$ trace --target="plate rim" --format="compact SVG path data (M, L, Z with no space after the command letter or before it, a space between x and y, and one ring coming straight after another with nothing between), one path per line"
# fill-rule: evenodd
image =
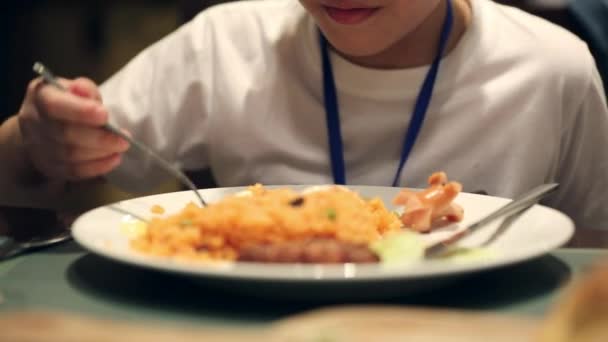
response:
M214 278L223 280L291 283L318 282L347 283L378 281L411 281L468 274L500 268L524 262L548 254L567 243L573 235L575 230L574 222L565 214L555 209L539 204L534 205L530 210L541 210L549 212L564 223L563 235L549 246L511 256L503 259L495 259L489 262L451 263L446 268L446 262L427 261L417 265L409 265L402 268L387 266L383 264L299 264L295 263L285 264L275 264L240 262L221 263L217 265L199 264L195 262L177 261L169 258L138 254L123 256L113 253L111 248L104 248L82 236L82 223L89 216L111 206L138 200L149 200L156 197L177 196L192 194L189 190L142 196L118 201L94 208L78 216L71 226L74 240L83 248L92 254L124 264L151 270L200 278ZM249 188L247 185L236 187L223 187L204 189L199 189L203 196L208 191L222 191L230 193ZM405 189L401 187L359 185L348 185L352 189L379 189L394 191ZM266 188L290 187L300 189L315 185L292 184L294 185L265 185ZM510 200L504 197L483 195L463 192L462 196L487 197L497 200ZM304 276L296 276L279 270L293 269L294 266L303 271ZM270 274L253 271L260 268L275 271Z

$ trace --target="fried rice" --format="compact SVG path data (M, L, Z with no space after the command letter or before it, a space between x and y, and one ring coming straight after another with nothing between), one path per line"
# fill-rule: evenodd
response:
M387 209L380 198L365 199L355 192L341 186L330 186L312 191L298 192L288 188L269 189L258 184L250 187L247 192L227 197L206 207L200 207L192 203L187 205L182 211L174 215L151 219L145 232L131 241L133 247L142 252L155 255L204 260L237 260L241 250L251 244L258 245L315 239L329 239L352 244L367 245L379 239L387 233L400 230L402 226L399 217Z

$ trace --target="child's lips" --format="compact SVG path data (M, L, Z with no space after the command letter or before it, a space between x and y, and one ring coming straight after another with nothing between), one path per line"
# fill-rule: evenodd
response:
M338 23L346 25L355 25L361 23L369 18L379 9L378 7L368 8L341 8L326 6L324 6L325 11L327 12L328 16Z

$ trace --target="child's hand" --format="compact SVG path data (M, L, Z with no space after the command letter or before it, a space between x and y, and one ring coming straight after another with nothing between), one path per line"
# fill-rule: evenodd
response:
M101 98L97 85L89 79L80 78L73 80L59 80L68 91L62 91L52 86L44 84L40 78L30 82L24 101L18 115L18 121L27 156L37 170L50 179L57 180L82 180L103 175L111 171L120 164L122 154L129 148L128 143L123 139L101 128L108 120L108 113L101 102Z

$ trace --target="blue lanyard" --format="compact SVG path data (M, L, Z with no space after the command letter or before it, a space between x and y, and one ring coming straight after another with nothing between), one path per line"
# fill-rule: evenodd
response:
M398 186L402 171L419 134L431 100L442 57L445 51L453 26L453 17L452 0L447 0L447 11L442 30L437 54L427 74L419 93L408 129L404 140L399 165L392 186ZM328 42L321 33L320 42L323 71L323 79L324 103L325 107L333 178L335 184L346 184L345 164L344 160L342 139L340 125L340 118L336 87L328 51Z

